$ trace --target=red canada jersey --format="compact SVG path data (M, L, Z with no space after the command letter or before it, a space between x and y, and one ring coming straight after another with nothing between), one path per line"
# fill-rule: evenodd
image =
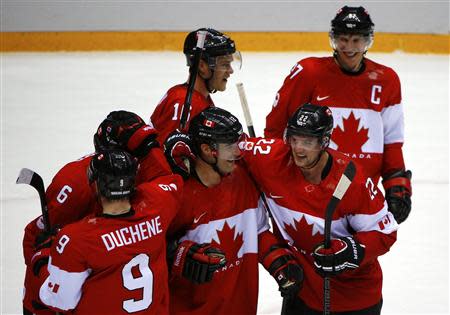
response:
M90 154L67 164L55 175L51 183L46 190L46 197L50 222L52 226L57 226L62 227L66 225L77 221L96 210L97 198L94 191L89 183L87 172L91 159L94 154ZM161 148L153 148L144 158L139 161L139 168L136 179L136 184L147 182L159 176L167 175L172 173L163 152ZM25 262L28 264L34 252L34 242L37 234L42 231L44 227L41 216L28 224L26 228L23 242Z
M404 139L404 123L400 81L394 70L390 68L364 58L365 68L363 72L356 75L345 74L332 57L315 58L311 57L299 61L291 70L277 94L272 110L266 119L265 138L281 138L288 120L298 107L308 102L318 105L328 106L332 110L334 121L334 128L331 139L330 148L337 150L349 156L363 167L367 174L377 183L380 176L399 169L404 169L402 146Z
M158 131L158 141L162 144L170 133L180 127L180 118L188 87L188 84L180 84L169 89L157 106L150 118L150 125L153 125ZM214 106L214 104L210 96L205 98L200 92L193 90L191 102L191 106L187 121L186 128L188 128L190 119L209 107Z
M46 190L46 198L51 226L63 227L68 224L75 222L93 213L99 213L100 210L95 192L89 183L87 172L91 159L94 154L90 154L75 161L66 164L54 177L51 183ZM24 283L25 291L23 303L27 309L31 311L34 309L32 300L37 300L37 295L34 276L30 267L28 267L35 250L34 248L36 236L43 231L44 227L42 220L42 215L32 221L26 226L23 241L23 249L25 261L27 267L25 279ZM136 179L137 184L149 181L159 176L170 174L172 173L163 153L160 148L153 148L144 158L140 160L138 173ZM38 314L38 309L33 311Z
M300 262L304 269L305 280L299 296L311 308L321 311L323 304L323 278L316 272L311 254L316 245L324 241L324 221L326 207L346 166L350 160L346 155L332 150L327 151L332 159L331 169L326 177L317 185L309 183L292 159L290 147L281 140L254 138L245 143L244 159L250 171L265 194L274 222L282 237L297 250ZM396 239L397 222L388 210L383 195L371 179L362 174L359 168L355 177L333 215L331 229L331 238L352 236L365 247L365 256L359 268L331 278L331 295L333 312L363 309L378 303L381 298L382 280L382 272L377 257L387 252Z
M139 185L131 200L131 211L121 215L91 215L73 224L68 225L60 231L52 248L48 266L49 275L41 287L39 294L41 301L53 309L60 311L73 310L73 314L169 314L168 272L166 258L166 234L171 221L177 213L183 187L182 179L178 175L162 176L153 181Z
M173 227L176 231L182 230L186 232L180 240L191 240L197 243L210 243L214 247L221 249L225 254L227 263L225 267L216 271L211 282L203 284L194 284L187 279L174 277L169 283L171 303L170 308L171 314L256 314L257 308L258 284L258 246L259 236L263 236L269 228L267 216L260 202L260 194L246 172L242 167L238 166L232 174L223 178L219 185L209 188L200 183L197 179L192 177L185 182L182 206L179 213L175 219Z

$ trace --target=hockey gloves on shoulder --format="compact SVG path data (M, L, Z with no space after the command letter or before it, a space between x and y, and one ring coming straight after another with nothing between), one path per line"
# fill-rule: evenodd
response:
M173 254L173 261L171 270L173 275L181 275L194 283L199 284L208 282L212 280L214 272L226 264L225 254L220 250L211 246L210 244L198 244L188 240L186 240L180 243Z
M411 209L411 194L412 196L411 181L412 173L410 170L406 171L400 170L390 175L385 177L382 183L385 190L385 198L387 202L388 206L388 210L393 214L396 220L399 224L406 220L410 213Z
M196 157L193 152L193 143L191 137L187 134L182 133L177 130L171 133L170 133L164 144L164 153L171 167L173 172L180 175L185 179L186 179L190 176L190 172Z
M325 249L323 243L319 244L313 251L314 262L317 272L323 276L331 276L339 274L347 270L350 270L358 268L364 257L365 251L365 246L358 243L352 236L332 239L330 248Z
M157 131L151 125L147 125L140 116L134 113L122 110L111 112L98 128L97 132L94 136L94 144L97 152L100 150L116 149L120 148L126 150L131 154L138 158L144 157L152 148L160 146L156 139L157 137Z
M293 254L289 249L276 245L271 247L268 253L263 258L261 262L265 268L272 275L279 285L279 291L281 292L281 296L286 297L295 297L302 286L303 278L303 270L295 258Z

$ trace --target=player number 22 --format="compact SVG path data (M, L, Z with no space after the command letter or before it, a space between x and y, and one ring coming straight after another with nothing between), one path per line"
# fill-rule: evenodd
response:
M153 274L149 266L149 256L143 253L136 256L127 263L122 270L122 278L124 287L129 290L133 290L142 289L142 299L138 300L134 299L131 299L123 301L123 309L130 313L141 311L146 309L150 306L152 302L153 288ZM139 271L141 275L138 277L134 277L132 273L132 267L138 266Z

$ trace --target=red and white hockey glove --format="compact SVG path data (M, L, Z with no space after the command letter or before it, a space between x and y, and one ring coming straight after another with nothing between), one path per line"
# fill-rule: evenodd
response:
M385 198L387 202L388 206L388 210L393 214L396 220L399 224L406 220L410 213L411 209L411 197L412 193L411 182L412 173L409 169L408 171L400 170L390 175L385 177L382 183L385 190Z
M210 244L200 244L187 240L185 240L179 244L174 253L170 254L173 258L172 268L171 269L172 275L179 276L181 275L191 281L191 282L199 284L208 282L212 280L214 272L226 264L225 254L220 250L211 246Z
M263 258L261 262L265 268L272 275L279 285L279 291L281 292L281 296L286 297L295 297L302 286L303 278L303 270L302 268L295 258L293 253L289 249L276 245L271 247L268 253Z
M190 175L191 169L196 158L195 154L193 152L193 143L191 137L177 130L171 133L170 133L164 144L164 153L171 167L173 172L180 175L186 180Z
M352 236L331 239L331 247L325 250L323 242L320 244L313 250L314 264L318 273L324 276L332 276L344 272L345 270L358 268L364 257L365 251L365 246L358 243Z

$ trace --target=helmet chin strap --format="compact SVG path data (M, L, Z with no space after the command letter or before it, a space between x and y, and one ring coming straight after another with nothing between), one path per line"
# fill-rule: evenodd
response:
M212 94L216 92L217 90L211 88L210 85L210 81L214 75L214 70L210 68L207 68L211 70L211 74L208 78L204 77L201 73L199 73L200 77L204 80L206 88L208 91L208 92Z
M220 171L217 165L218 164L218 160L216 154L213 154L213 156L215 160L213 163L211 163L207 161L200 155L199 156L204 162L212 167L212 169L222 177L224 176ZM214 151L212 152L216 152L216 150L212 148L210 148Z

